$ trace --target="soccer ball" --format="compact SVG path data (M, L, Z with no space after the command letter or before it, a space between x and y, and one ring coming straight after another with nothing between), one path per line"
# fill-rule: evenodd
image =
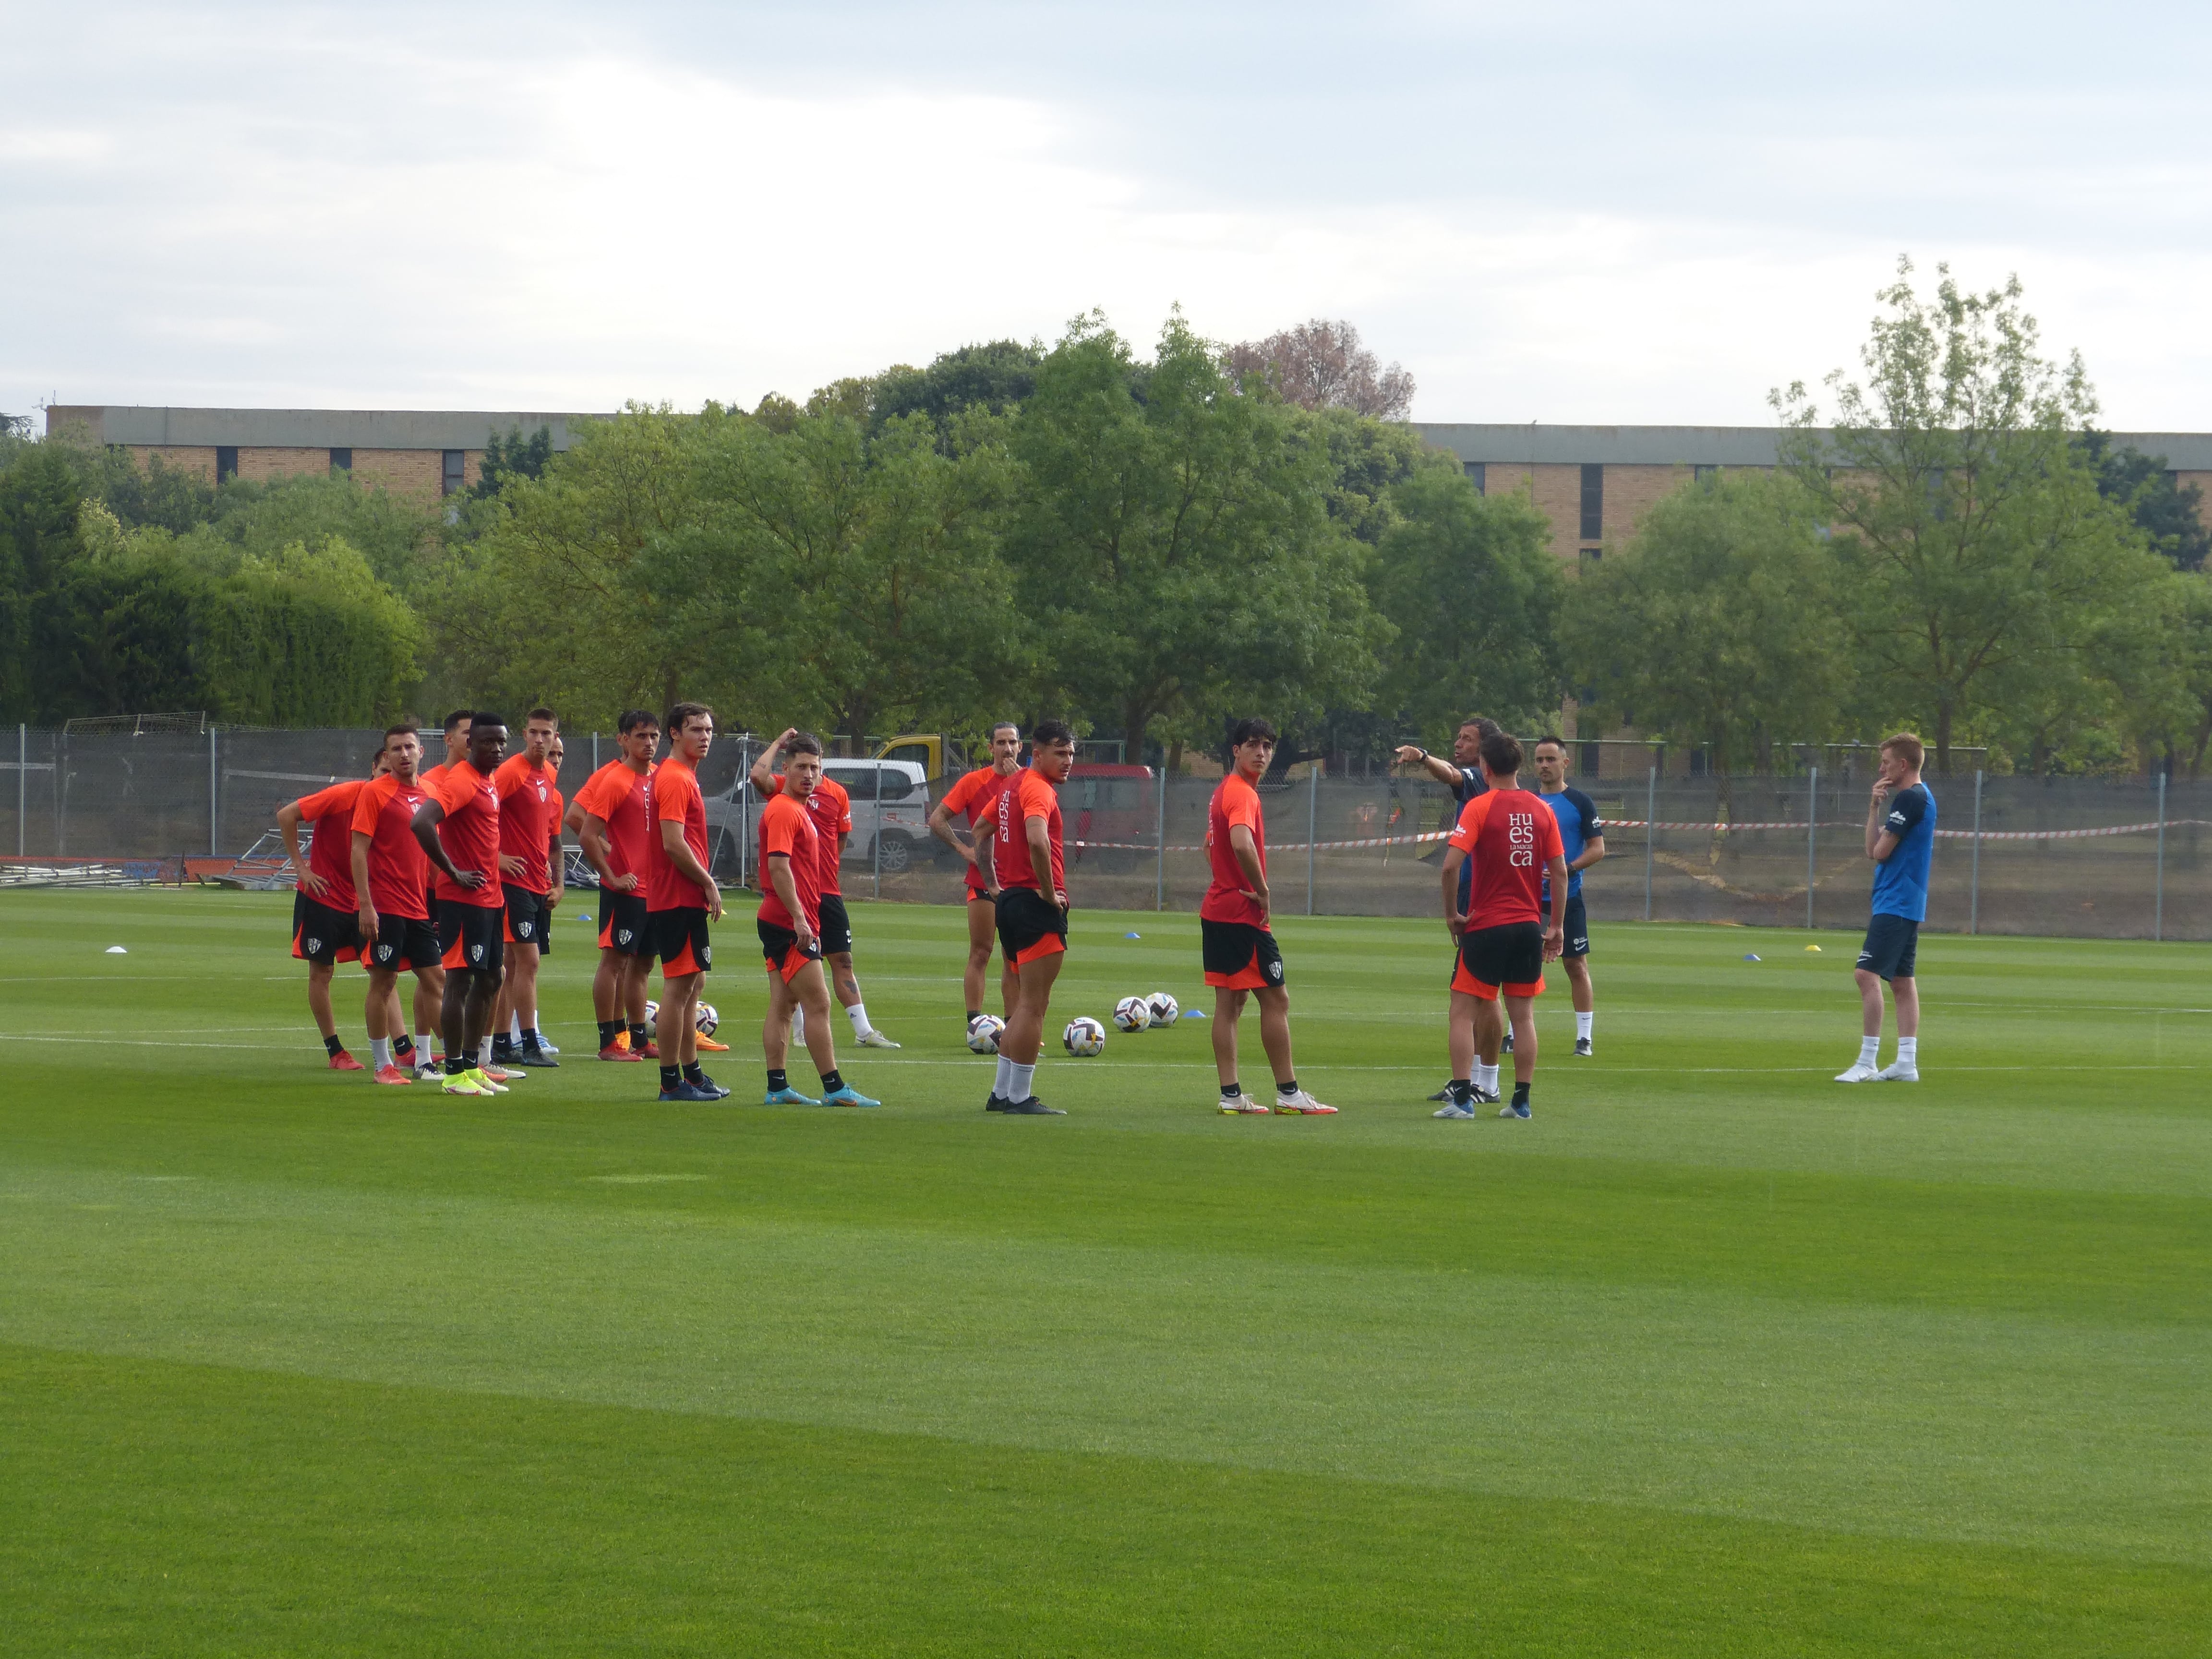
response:
M1172 1025L1178 1021L1181 1012L1179 1003L1174 996L1163 991L1152 993L1147 1001L1151 1021L1153 1025L1164 1027Z
M1114 1024L1117 1029L1126 1032L1139 1031L1147 1028L1152 1020L1146 1000L1139 996L1129 996L1122 999L1116 1004L1113 1017Z
M1000 1038L1005 1029L1005 1022L999 1018L987 1013L980 1013L969 1024L966 1045L976 1054L994 1055L999 1053Z
M1105 1030L1096 1019L1087 1016L1079 1016L1070 1021L1063 1034L1063 1042L1067 1053L1073 1057L1095 1057L1103 1052L1106 1038Z
M696 1011L695 1029L699 1036L712 1036L719 1024L719 1013L712 1004L702 1001Z
M657 1019L659 1006L657 1000L648 1000L646 1005L644 1025L648 1040L657 1039Z

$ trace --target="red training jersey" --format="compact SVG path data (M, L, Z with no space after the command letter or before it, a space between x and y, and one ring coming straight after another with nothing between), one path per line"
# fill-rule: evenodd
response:
M349 914L358 908L351 875L349 826L356 799L366 782L349 780L334 784L297 802L302 820L315 825L308 849L307 871L325 878L330 884L319 897L310 891L308 896L335 910Z
M709 901L704 889L680 872L663 844L661 825L672 821L682 825L684 839L703 870L709 860L703 799L693 768L678 756L672 755L657 767L652 780L652 823L647 845L647 907L651 911L705 908Z
M1057 791L1033 767L1018 771L1001 791L994 805L994 866L1001 889L1020 887L1040 890L1026 836L1026 821L1033 817L1045 818L1050 847L1050 870L1054 888L1065 891L1062 840L1062 818Z
M769 799L759 819L760 854L764 873L770 858L781 854L787 859L797 898L811 928L819 929L820 894L819 832L812 815L797 798L780 793ZM758 920L776 927L796 931L793 915L778 894L771 876L763 873L763 898L757 912Z
M945 796L942 804L949 814L965 814L972 836L991 834L997 797L1020 772L1002 775L988 766L963 775ZM969 863L964 875L969 891L978 895L985 891L980 868Z
M580 790L575 800L583 811L605 823L609 866L615 875L632 874L640 877L641 886L633 892L641 898L651 868L651 840L658 836L658 823L651 815L652 775L634 771L625 761L617 760L601 767Z
M508 757L492 775L500 805L500 852L523 860L523 873L508 878L512 884L542 896L551 890L549 855L550 833L559 822L553 773L549 769L532 765L526 753Z
M840 836L849 836L853 829L848 792L825 775L818 780L814 792L805 802L817 831L819 887L822 896L842 896ZM784 775L776 775L773 780L779 792L784 788Z
M439 801L446 815L435 829L444 852L456 869L480 871L487 879L472 890L460 885L440 871L435 878L437 898L487 908L501 907L505 902L497 859L500 834L500 807L493 781L465 761L445 769L430 797Z
M1539 895L1548 860L1564 855L1557 817L1539 796L1522 789L1492 790L1466 803L1449 843L1466 853L1474 866L1468 926L1470 930L1544 920L1539 907Z
M1209 806L1206 845L1212 878L1199 909L1201 919L1267 927L1266 914L1254 899L1246 896L1247 878L1234 850L1231 832L1232 826L1244 824L1252 833L1263 879L1267 870L1263 807L1254 786L1232 769L1216 789Z
M389 773L372 781L359 792L349 831L372 836L368 853L370 897L378 915L427 921L430 914L426 900L431 865L410 829L415 812L428 797L420 781L404 785Z

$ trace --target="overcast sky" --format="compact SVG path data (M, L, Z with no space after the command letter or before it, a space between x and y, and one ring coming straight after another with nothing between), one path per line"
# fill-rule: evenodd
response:
M1899 252L1987 286L2017 270L2053 351L2079 346L2118 429L2212 429L2212 6L2079 4L1515 4L805 5L69 6L0 3L0 411L41 402L574 410L788 393L992 337L1051 337L1091 307L1146 342L1175 302L1210 337L1247 338L1314 315L1344 316L1417 376L1424 420L1764 423L1768 387L1850 362Z

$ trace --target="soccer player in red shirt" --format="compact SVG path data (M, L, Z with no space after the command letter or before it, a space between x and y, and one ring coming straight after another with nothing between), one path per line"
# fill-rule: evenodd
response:
M1062 965L1068 923L1058 787L1065 781L1073 763L1074 742L1072 730L1061 720L1041 721L1032 733L1032 763L1008 781L994 802L993 834L977 848L986 888L994 898L1000 945L1014 980L1014 999L1000 1047L998 1073L985 1109L1014 1115L1066 1115L1034 1097L1030 1088L1041 1052L1050 991Z
M618 717L618 758L601 766L578 792L570 810L585 856L600 877L599 942L602 955L592 988L601 1060L635 1062L658 1056L647 1042L644 1015L652 952L647 935L647 878L650 866L648 838L659 832L651 811L651 780L659 735L659 720L647 711L634 708ZM627 1017L628 1042L620 1042Z
M975 848L994 827L995 799L1018 771L1022 740L1018 726L1010 721L995 725L990 734L991 764L964 774L932 811L927 824L932 833L958 853L968 866L964 873L969 950L963 977L967 1023L970 1029L982 1012L987 972L994 940L996 908L983 881ZM1012 965L1007 962L1001 979L1002 1012L1010 1016L1014 1004ZM969 830L969 842L962 842L951 826L954 815L965 815Z
M1273 1111L1286 1115L1334 1115L1335 1109L1320 1103L1299 1087L1295 1077L1283 959L1270 927L1270 891L1267 877L1264 816L1255 786L1270 764L1277 739L1276 729L1263 719L1238 720L1231 735L1232 766L1215 792L1209 807L1206 845L1212 878L1200 906L1205 981L1216 991L1212 1039L1220 1085L1219 1110L1224 1114L1268 1115L1270 1105L1243 1095L1239 1079L1237 1028L1248 995L1258 998L1261 1039L1277 1084Z
M820 901L818 932L833 991L851 1020L859 1046L895 1049L902 1046L871 1025L853 962L851 924L842 891L840 868L854 828L848 791L824 774L805 800L817 831ZM763 800L784 787L785 779L774 769L776 757L798 732L788 727L757 757L750 774L750 785Z
M435 790L428 791L413 817L411 830L428 861L436 869L437 931L447 975L441 1016L446 1046L446 1092L465 1095L503 1092L514 1074L489 1065L489 1030L501 974L503 900L498 863L500 804L491 779L504 757L508 735L503 717L481 710L471 716L467 758L448 765Z
M1495 1078L1505 1026L1498 1005L1501 994L1515 1034L1516 1091L1499 1116L1528 1119L1537 1047L1532 1000L1544 990L1543 966L1562 953L1568 876L1558 820L1542 798L1516 787L1522 751L1517 740L1499 732L1481 739L1480 762L1487 790L1466 804L1449 842L1441 876L1444 917L1461 953L1451 991L1449 1036L1453 1073L1446 1103L1434 1116L1471 1119L1476 1101L1497 1101ZM1474 866L1468 908L1462 914L1457 903L1461 866L1471 861ZM1549 925L1539 921L1539 893L1549 879ZM1471 1077L1479 1049L1482 1073Z
M418 779L425 794L435 794L451 766L466 761L472 710L453 710L446 716L442 728L442 758L435 764L424 769L418 768ZM430 872L430 884L426 888L425 900L433 917L436 913L435 871Z
M416 981L414 1000L416 1048L427 1066L434 1011L443 992L442 955L424 897L428 866L410 830L414 813L427 798L416 775L422 750L416 728L404 725L387 728L382 757L385 770L359 793L350 825L350 856L364 962L369 981L365 1012L373 1052L374 1081L397 1085L412 1081L392 1042L404 1040L405 1024L399 1019L397 981L400 971L413 971Z
M684 702L673 706L666 721L672 751L653 775L651 805L656 831L647 841L647 929L652 951L662 963L663 993L658 1014L661 1101L713 1102L730 1092L705 1075L697 1060L696 1018L703 977L711 969L710 919L719 921L723 914L720 891L709 872L705 808L695 771L712 747L714 716L705 705Z
M331 998L331 984L336 963L357 960L361 942L350 859L349 826L356 799L367 781L347 779L279 808L276 819L296 877L291 954L308 963L307 1001L327 1052L329 1070L350 1072L364 1069L337 1037ZM302 821L319 826L304 859L299 845L298 829Z
M844 1082L837 1068L829 1015L829 994L822 969L821 875L823 826L807 804L821 781L822 750L818 738L802 732L787 733L778 744L787 751L787 769L780 785L763 806L759 826L763 897L757 915L757 926L769 978L769 1003L762 1033L769 1103L871 1107L879 1104ZM818 1102L790 1087L786 1066L793 1012L804 1013L804 1039L825 1091Z
M524 748L501 765L492 779L500 803L500 867L505 906L503 940L506 967L494 1014L493 1057L497 1065L556 1067L558 1061L544 1053L534 1024L539 956L550 930L560 870L561 824L557 788L549 764L551 747L557 738L557 719L550 708L536 708L526 715ZM519 1052L507 1026L520 1009L532 1010L533 1024L523 1035Z

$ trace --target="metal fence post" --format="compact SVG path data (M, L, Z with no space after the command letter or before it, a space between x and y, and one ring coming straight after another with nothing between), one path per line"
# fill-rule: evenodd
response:
M1808 800L1807 926L1809 931L1814 927L1814 899L1816 866L1819 767L1810 768Z
M1648 785L1646 830L1647 834L1646 862L1644 875L1644 919L1647 922L1652 920L1653 890L1653 855L1656 839L1656 796L1657 768L1656 764L1650 769Z
M18 856L25 856L27 852L26 827L27 822L27 723L20 723L19 727L18 813Z
M1164 824L1166 793L1168 787L1168 775L1164 760L1159 774L1156 805L1156 911L1164 911Z
M2156 848L2154 942L2162 941L2163 855L2166 830L2167 775L2162 770L2158 778L2158 826Z
M884 809L882 804L882 789L883 774L878 769L872 781L876 798L874 811L874 828L872 838L872 850L873 897L880 901L880 857L884 832Z
M218 854L218 767L216 728L211 724L209 729L209 853L211 857Z
M1315 843L1317 823L1317 802L1319 761L1309 760L1309 833L1308 841L1306 914L1310 916L1314 914L1315 882Z
M597 773L600 765L599 745L599 734L595 731L591 734L592 757L592 766L593 774Z
M1984 772L1978 769L1975 776L1973 827L1970 884L1970 935L1978 934L1978 869L1981 838Z

